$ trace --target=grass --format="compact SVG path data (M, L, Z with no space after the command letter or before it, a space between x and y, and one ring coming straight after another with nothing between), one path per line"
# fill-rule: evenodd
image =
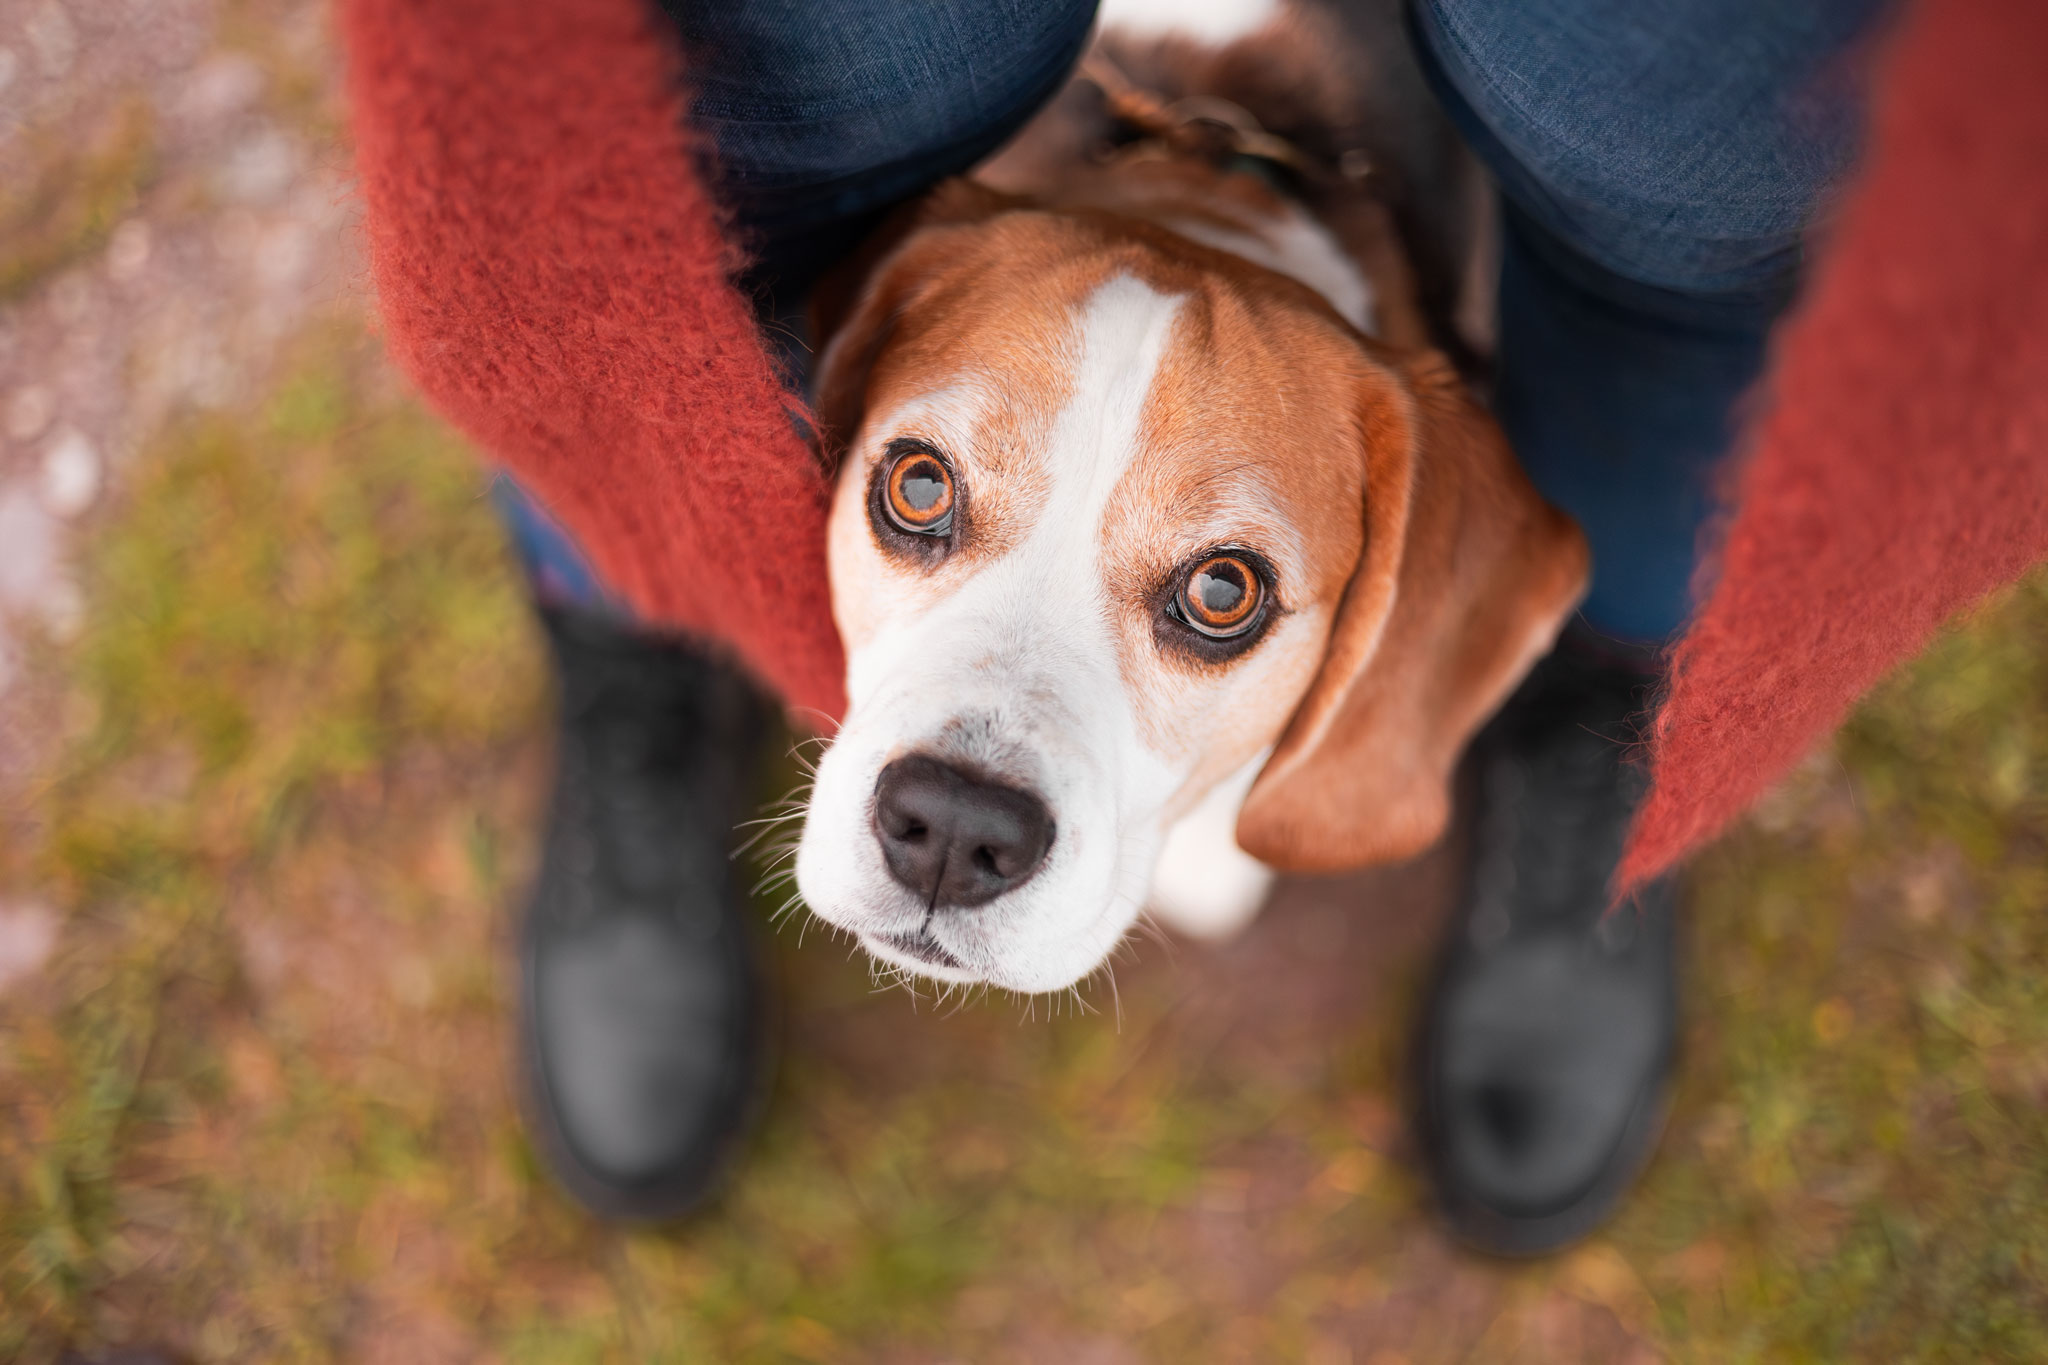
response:
M1709 1333L1715 1359L2048 1360L2048 970L2048 866L2042 857L2047 825L2048 586L2038 575L1949 636L1870 699L1843 732L1833 754L1775 797L1762 822L1707 859L1698 879L1697 1025L1688 1086L1695 1152L1666 1162L1625 1226L1636 1246L1668 1256L1705 1237L1730 1258L1705 1293L1672 1300L1669 1325Z
M777 940L789 1046L767 1123L733 1190L703 1220L667 1233L595 1228L551 1192L517 1126L507 1060L506 909L528 871L542 776L540 657L468 454L392 391L372 347L345 326L309 338L289 380L260 408L191 425L155 446L89 556L87 629L44 661L67 679L59 757L0 848L0 891L60 906L66 924L50 969L0 1004L0 1358L32 1362L127 1341L166 1341L194 1360L825 1361L889 1360L1430 1361L2022 1361L2048 1359L2048 869L2048 582L2006 594L1868 701L1836 744L1695 868L1686 1077L1660 1158L1616 1227L1574 1255L1524 1269L1476 1263L1445 1246L1411 1174L1397 1115L1400 1038L1427 933L1389 930L1330 886L1293 892L1239 953L1149 949L1097 1015L981 1004L947 1016L884 993L827 941Z

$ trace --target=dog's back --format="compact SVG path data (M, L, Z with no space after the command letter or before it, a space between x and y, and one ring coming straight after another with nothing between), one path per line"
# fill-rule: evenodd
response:
M995 187L1058 201L1074 183L1077 168L1102 162L1126 134L1099 84L1103 69L1163 104L1195 108L1207 101L1248 114L1258 127L1315 164L1341 173L1334 187L1303 177L1289 189L1350 247L1359 235L1342 230L1359 180L1391 216L1428 339L1458 358L1489 350L1490 328L1485 316L1490 197L1482 175L1428 90L1401 23L1399 0L1105 0L1089 64L1021 134L979 170L976 177Z

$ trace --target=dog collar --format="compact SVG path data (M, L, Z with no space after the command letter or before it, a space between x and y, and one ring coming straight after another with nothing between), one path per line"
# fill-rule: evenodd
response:
M1207 160L1226 172L1251 174L1291 198L1301 198L1303 189L1363 188L1374 172L1371 158L1361 147L1346 148L1334 157L1320 156L1292 140L1269 131L1245 107L1219 97L1201 95L1172 100L1136 84L1099 48L1085 56L1077 73L1101 91L1109 117L1129 135L1106 144L1098 155L1107 162L1192 156Z

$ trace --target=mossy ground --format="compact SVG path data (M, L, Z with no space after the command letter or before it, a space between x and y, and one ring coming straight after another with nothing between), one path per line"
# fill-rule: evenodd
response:
M764 1130L727 1197L699 1222L663 1233L598 1228L553 1194L520 1132L508 1061L508 912L529 869L545 766L543 661L470 455L394 392L373 348L346 325L317 336L267 404L189 425L151 447L87 553L85 633L41 662L64 680L57 762L1 825L0 892L59 906L65 927L50 967L0 1000L0 1360L50 1361L64 1348L161 1341L198 1360L1041 1361L2037 1361L2048 1354L2048 582L2004 595L1869 700L1836 743L1694 868L1685 1077L1659 1158L1622 1218L1595 1243L1555 1262L1511 1268L1462 1256L1434 1228L1399 1122L1402 1041L1449 855L1392 877L1289 887L1244 945L1218 950L1146 946L1088 1012L986 1001L948 1015L883 992L828 939L777 937L787 1054Z

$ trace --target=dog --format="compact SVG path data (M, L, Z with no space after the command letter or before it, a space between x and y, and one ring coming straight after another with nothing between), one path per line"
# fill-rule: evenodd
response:
M1414 855L1446 827L1453 769L1464 744L1549 646L1586 587L1589 553L1575 525L1536 494L1440 341L1367 136L1372 62L1328 12L1274 0L1107 5L1088 62L1055 103L971 177L942 185L884 231L815 305L817 414L839 464L827 549L834 613L848 651L848 713L818 765L796 858L797 887L811 910L888 966L939 982L1035 993L1068 988L1097 970L1147 907L1183 932L1220 937L1248 922L1276 871L1333 871Z

